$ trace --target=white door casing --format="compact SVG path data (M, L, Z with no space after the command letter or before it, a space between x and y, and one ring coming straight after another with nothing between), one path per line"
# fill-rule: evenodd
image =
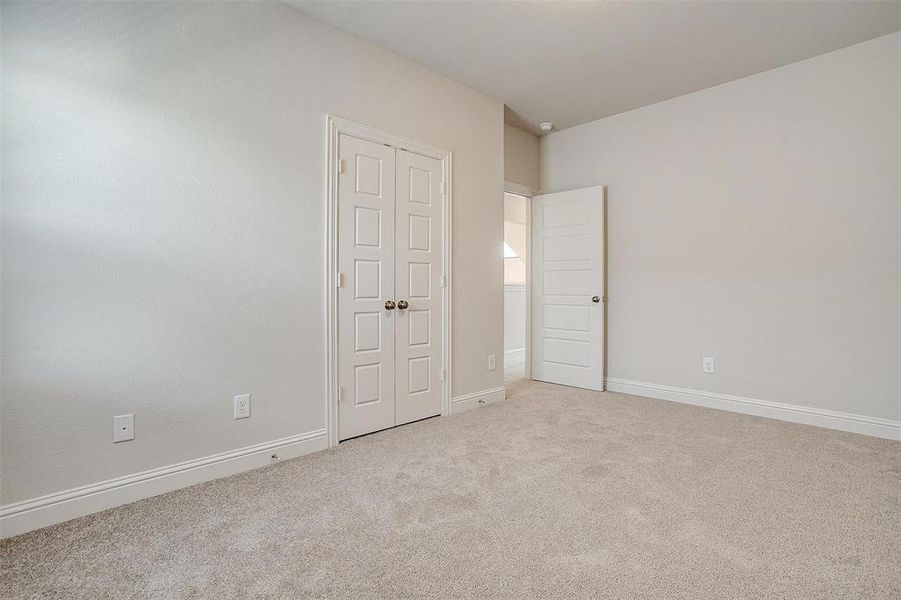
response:
M532 201L532 318L531 377L536 380L595 390L604 390L605 239L604 187L593 187L535 196Z
M442 263L442 166L439 160L398 149L396 153L396 224L395 281L398 306L405 301L409 308L397 310L395 347L396 369L396 425L440 414L442 410L441 375L442 369L441 293Z
M338 330L339 440L395 426L395 311L386 309L385 302L394 298L395 280L394 256L395 236L395 148L341 135L339 141L339 157L344 170L338 176L338 267L341 279L338 283Z

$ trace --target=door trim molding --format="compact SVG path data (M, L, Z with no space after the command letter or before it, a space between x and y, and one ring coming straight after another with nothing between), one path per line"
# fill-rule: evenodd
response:
M337 302L338 241L337 229L338 175L338 135L346 135L371 142L390 146L439 160L442 166L442 176L445 183L442 212L443 255L442 264L445 283L442 293L442 365L444 377L442 384L442 415L450 415L451 403L451 365L452 237L452 152L430 144L333 115L326 115L327 138L326 183L326 258L325 347L326 351L325 370L325 414L329 447L338 445Z

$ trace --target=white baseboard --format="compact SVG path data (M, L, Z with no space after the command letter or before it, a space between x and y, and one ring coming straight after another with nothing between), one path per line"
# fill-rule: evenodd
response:
M454 414L503 400L505 397L505 387L501 387L483 390L467 394L452 398L450 413Z
M0 507L0 539L12 536L178 489L271 464L271 455L276 452L280 459L289 459L328 448L326 429L320 429L305 433L147 471L104 481Z
M700 406L844 431L894 440L901 440L901 421L761 400L743 397L607 377L607 391L618 392Z

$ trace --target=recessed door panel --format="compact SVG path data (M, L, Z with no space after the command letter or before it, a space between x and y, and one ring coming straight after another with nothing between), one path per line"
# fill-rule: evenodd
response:
M358 259L354 261L354 295L356 299L377 299L381 297L381 266L383 261L378 259Z
M430 391L431 375L431 356L423 356L409 359L409 367L408 371L409 379L409 394L417 394Z
M409 333L408 338L408 342L410 347L423 346L428 346L431 341L431 311L427 309L408 309L407 320Z
M382 197L382 183L385 167L383 163L384 152L376 152L374 147L372 153L383 156L370 156L360 153L356 153L354 157L356 181L355 192ZM361 140L357 140L358 142L367 143Z
M362 207L356 207L355 212L356 223L355 224L355 244L358 246L365 246L380 247L382 231L381 224L381 209L377 209Z
M544 337L542 340L542 351L544 361L552 363L582 367L589 367L590 350L588 341L582 340L578 340Z
M577 306L562 304L556 304L546 303L543 307L543 323L545 328L567 330L583 332L588 332L590 327L590 321L591 309L587 306Z
M590 237L587 233L578 235L567 235L547 236L544 240L544 261L572 260L586 260L590 259Z
M532 227L532 334L531 373L533 379L597 390L604 390L604 312L605 308L604 197L603 187L596 187L533 197L533 214L537 214Z
M379 402L382 398L381 391L381 363L373 363L364 365L356 365L354 368L354 388L353 401L356 406L371 404Z
M409 217L409 232L410 250L418 250L427 252L431 250L431 217L412 214Z
M567 227L581 227L590 222L590 206L586 203L554 203L544 205L540 212L544 218L538 220L545 230L552 230ZM544 196L551 196L550 193Z
M380 350L381 344L381 315L377 312L365 313L367 312L359 312L355 314L355 333L354 331L355 342L354 346L355 352L368 352Z
M551 296L560 295L565 295L569 296L590 294L591 290L591 271L586 269L580 270L546 270L543 274L543 288L544 294Z
M414 166L409 167L409 202L430 205L432 201L433 185L432 187L433 172L429 169L425 169Z
M426 300L430 298L432 285L432 267L431 263L425 262L408 262L407 296L417 299Z

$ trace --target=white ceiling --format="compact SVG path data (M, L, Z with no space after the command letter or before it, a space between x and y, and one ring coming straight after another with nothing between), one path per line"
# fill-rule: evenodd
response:
M552 121L562 129L715 85L824 53L901 29L901 1L818 1L730 0L686 2L674 1L517 2L497 1L393 1L337 2L286 0L309 15L367 39L500 100L508 106L506 121L535 132L537 122Z

